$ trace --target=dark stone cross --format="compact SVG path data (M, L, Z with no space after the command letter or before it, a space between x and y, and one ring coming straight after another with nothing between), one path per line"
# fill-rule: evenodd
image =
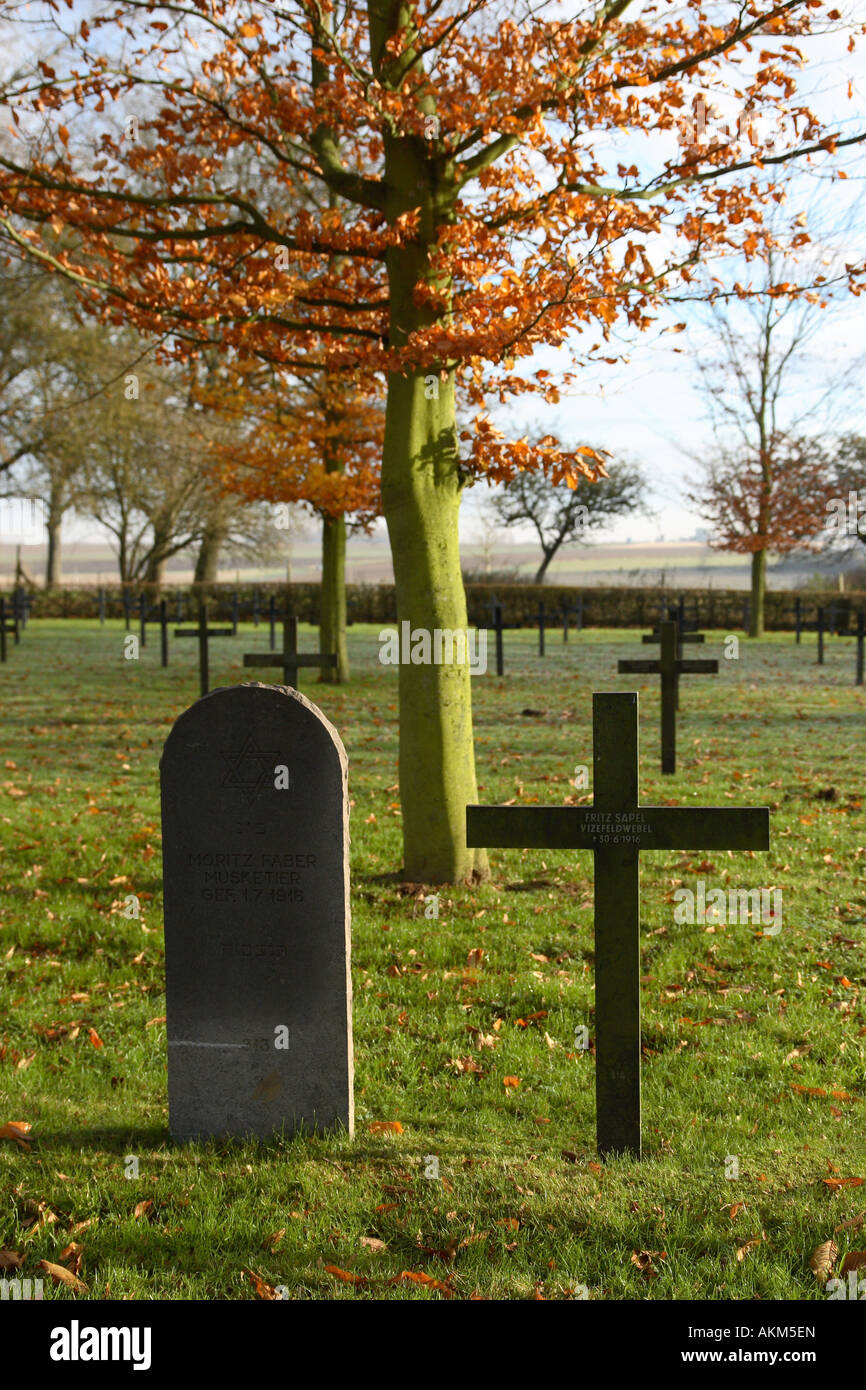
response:
M496 669L497 675L501 677L504 672L503 633L504 628L501 604L494 598L489 605L492 619L490 626L495 635Z
M563 602L562 606L563 624L563 644L568 642L569 625L570 617L573 614L576 620L576 628L578 632L582 632L583 622L583 595L579 594L577 601L570 604Z
M7 658L7 644L6 633L12 632L14 639L16 645L20 642L18 616L16 610L12 609L11 618L7 618L6 602L5 597L0 597L0 662L5 663Z
M639 854L644 851L769 849L769 809L640 806L638 782L638 694L633 692L593 694L593 806L467 806L467 847L586 849L594 851L595 1013L597 1140L599 1154L622 1152L641 1156L640 1062L640 1015Z
M297 646L297 618L292 615L283 618L283 650L280 655L271 651L244 654L242 663L246 667L283 667L283 685L296 689L298 685L298 667L337 667L337 657L335 653L299 653Z
M173 635L177 638L198 638L199 646L200 690L202 695L208 694L209 688L208 643L209 638L229 637L234 635L232 628L209 628L207 622L207 605L200 602L198 613L198 623L196 627L190 628L176 628Z
M673 774L676 770L676 712L678 676L685 673L718 674L718 661L714 659L688 660L677 655L677 624L673 622L661 623L661 652L659 660L619 660L617 672L633 674L661 674L661 770L663 774Z
M669 611L671 621L677 622L677 637L676 654L678 661L683 655L682 649L683 643L696 643L703 644L705 640L705 635L696 631L696 623L691 624L687 631L686 620L679 617L680 610L672 606ZM642 644L657 645L661 640L661 630L658 624L650 634L643 634L642 639ZM679 692L679 682L677 678L676 685L676 708L680 709Z

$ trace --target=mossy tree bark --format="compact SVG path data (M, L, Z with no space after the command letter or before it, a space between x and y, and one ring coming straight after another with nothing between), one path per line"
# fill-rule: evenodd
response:
M382 472L382 500L389 534L395 581L398 620L431 634L437 629L467 629L466 601L460 566L458 527L462 486L457 439L454 371L449 368L437 373L389 374ZM477 800L469 667L465 664L401 664L399 668L399 771L404 843L404 873L408 880L433 883L462 881L489 875L486 851L466 848L465 807ZM426 249L416 243L389 251L392 342L397 345L426 320L414 301L414 286L427 275ZM396 178L401 159L393 151L390 181Z
M749 632L750 637L762 637L764 632L764 616L767 560L767 551L763 549L752 553L751 568L751 598Z
M321 667L319 681L329 683L345 683L349 678L349 666L346 635L346 593L345 586L346 518L343 514L333 517L325 515L322 519L322 567L320 605L320 651L337 653L337 667Z

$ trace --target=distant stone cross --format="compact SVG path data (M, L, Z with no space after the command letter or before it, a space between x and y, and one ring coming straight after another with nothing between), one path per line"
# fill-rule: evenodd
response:
M640 1013L639 856L642 851L769 849L769 809L641 806L638 799L638 693L593 694L594 798L592 806L467 806L467 847L590 849L594 851L595 1017L597 1140L599 1154L623 1152L641 1156L640 1063Z
M620 660L617 667L620 673L661 674L661 770L663 774L673 774L676 770L676 713L679 675L685 673L718 673L718 661L714 659L683 659L678 653L678 631L676 623L670 621L661 623L661 649L660 660Z
M207 618L207 605L200 602L198 613L198 623L196 627L175 629L174 634L175 638L185 638L198 637L199 646L200 686L201 695L207 694L209 689L208 638L230 637L234 635L232 627L222 628L208 627Z
M243 661L244 667L266 667L283 666L283 684L296 689L298 685L298 667L335 667L337 663L336 653L311 653L299 654L297 647L297 619L293 617L283 617L283 649L282 654L271 652L244 653Z
M6 602L5 597L0 597L0 661L5 662L7 658L7 633L13 634L15 644L19 644L19 624L17 612L13 605L11 619L7 617Z
M676 654L678 659L682 658L682 647L684 643L705 643L705 635L694 630L697 624L692 624L687 631L676 607L672 607L669 611L669 620L677 623L677 641ZM661 637L660 625L656 625L650 634L643 634L642 643L646 645L658 645ZM680 709L679 694L679 680L676 684L676 708Z

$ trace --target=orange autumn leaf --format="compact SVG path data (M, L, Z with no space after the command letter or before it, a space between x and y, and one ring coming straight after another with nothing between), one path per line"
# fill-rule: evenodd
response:
M866 1180L865 1178L854 1176L852 1177L840 1178L834 1177L822 1179L824 1184L833 1189L844 1187L855 1187L863 1185Z
M364 1276L357 1275L331 1264L326 1264L324 1267L325 1271L341 1281L358 1286L366 1285L370 1281Z
M32 1126L29 1122L8 1122L0 1128L0 1139L7 1139L13 1141L25 1152L30 1152L29 1147L34 1138L28 1134Z
M416 1272L405 1270L389 1281L394 1284L402 1282L410 1282L434 1289L442 1293L449 1298L453 1297L455 1291L449 1286L423 1272Z
M520 1086L521 1082L520 1077L508 1075L503 1078L503 1086L506 1088L516 1088Z
M105 1045L94 1028L90 1027L88 1031L89 1040L94 1047L100 1048Z
M77 1293L85 1293L89 1291L85 1283L69 1270L62 1266L45 1260L40 1260L37 1267L45 1270L56 1284L62 1284Z
M404 1133L402 1124L398 1121L374 1121L369 1124L368 1128L371 1133L391 1133L400 1134Z
M281 1295L276 1291L275 1287L271 1285L252 1269L245 1268L241 1270L253 1286L257 1298L266 1301L281 1301Z

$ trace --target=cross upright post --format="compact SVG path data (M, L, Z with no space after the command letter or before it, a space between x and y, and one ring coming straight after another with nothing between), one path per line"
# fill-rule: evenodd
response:
M798 595L795 599L795 619L796 643L798 646L801 642L801 629L802 625L801 606L801 600Z
M239 618L239 597L236 589L233 594L232 609L232 623L233 635L237 635L238 622Z
M596 1117L598 1150L602 1156L618 1152L641 1157L639 855L643 851L681 849L769 849L769 808L718 808L641 806L638 792L638 694L593 694L593 806L467 806L466 846L507 848L588 849L594 852Z
M294 688L298 687L298 667L335 667L337 663L337 653L299 653L297 645L297 618L293 616L285 616L283 620L283 648L281 654L266 652L246 653L243 657L243 666L248 667L268 667L281 666L283 671L283 684Z
M817 612L817 637L818 641L817 650L817 664L824 665L824 615L825 611L823 607L818 607Z
M496 665L497 675L501 677L504 671L502 609L498 600L494 598L490 605L492 620L491 626L495 635Z
M98 601L98 607L99 621L101 626L104 625L106 618L106 597L104 588L99 588Z
M679 616L682 610L672 606L669 610L670 621L674 622L677 629L676 656L679 661L683 655L682 649L683 643L705 643L705 635L694 631L686 632L684 628L685 619ZM650 633L642 635L642 643L655 645L660 642L660 626ZM679 681L677 677L675 684L675 700L676 710L680 709L679 688Z
M143 649L146 645L146 632L147 610L146 598L145 593L141 590L139 598L140 645Z
M718 674L718 660L687 660L678 655L678 625L672 621L660 623L661 654L659 660L619 660L618 673L661 674L661 769L664 776L676 772L676 714L678 679L681 674Z
M168 625L167 602L164 598L160 600L159 616L161 645L161 667L168 667Z
M124 587L123 592L123 601L125 624L126 631L130 631L131 619L131 597L128 588Z
M269 646L271 651L275 651L276 627L276 603L275 596L272 594L269 599Z
M254 587L252 599L252 620L255 627L258 627L260 614L259 611L259 592L258 587Z
M7 632L12 633L15 644L19 641L18 630L18 618L13 608L10 619L7 615L5 597L0 596L0 662L6 663L7 657Z
M208 694L209 687L208 639L212 637L228 637L233 635L231 628L209 628L207 620L207 604L202 601L199 605L197 627L175 629L175 638L197 638L199 647L200 691L201 695Z

